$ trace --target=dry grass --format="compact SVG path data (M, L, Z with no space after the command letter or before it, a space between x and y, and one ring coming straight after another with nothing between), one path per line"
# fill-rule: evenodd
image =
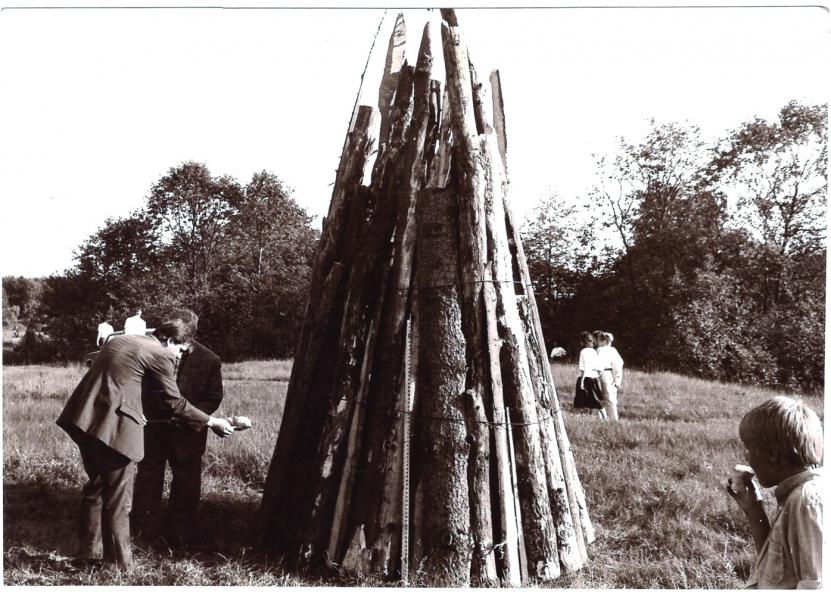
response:
M742 453L736 436L737 422L746 410L774 394L770 391L697 380L666 373L628 372L620 398L622 423L606 424L587 414L571 411L575 370L567 365L554 365L555 378L566 423L598 537L591 549L591 562L586 568L552 583L555 587L630 588L740 588L754 554L743 518L722 490L722 482ZM54 423L63 403L82 375L81 367L9 367L3 368L4 584L268 585L273 586L310 585L373 586L383 582L364 578L326 578L289 572L254 553L250 535L279 425L290 368L288 360L223 365L226 397L220 413L249 415L256 427L226 440L209 437L199 531L205 544L185 556L142 544L136 544L137 572L130 576L93 567L78 568L71 563L77 506L83 475L75 446ZM812 397L806 401L822 415L822 398ZM209 533L205 524L219 525Z

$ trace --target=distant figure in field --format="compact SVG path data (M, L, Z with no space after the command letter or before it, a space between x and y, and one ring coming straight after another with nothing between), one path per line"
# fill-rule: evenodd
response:
M106 340L114 331L113 326L106 320L98 325L97 332L97 338L96 343L99 348L104 344Z
M594 341L591 333L584 331L580 336L580 343L582 347L579 358L578 367L578 376L575 391L574 408L580 408L595 409L601 419L608 419L602 404L602 393L599 383L599 372L597 352L594 348Z
M552 360L556 358L560 358L566 356L567 352L564 348L560 347L555 347L551 350L550 354L550 357Z
M613 421L618 421L618 390L621 386L623 375L623 361L617 349L612 346L613 335L607 332L597 331L594 336L597 346L597 351L600 373L600 384L603 395L603 405L608 417Z
M125 335L144 335L146 332L146 322L141 317L142 311L138 308L134 316L129 317L125 320L124 331Z
M202 457L206 451L207 430L194 431L180 421L174 420L172 415L151 392L143 395L145 413L150 421L145 428L145 456L138 466L135 505L132 518L135 529L148 539L162 533L172 547L185 546L193 542L197 513L201 492ZM223 389L220 357L194 339L198 324L198 316L188 308L171 312L169 319L180 319L188 329L182 348L183 352L176 371L176 382L183 397L196 408L210 415L218 409L223 398ZM162 512L162 499L166 464L171 466L172 477L167 513Z
M210 416L189 403L179 392L174 375L175 364L185 340L186 325L178 320L160 325L153 336L127 336L107 342L71 395L57 421L78 446L88 482L83 486L79 538L81 559L95 559L103 552L103 560L129 570L134 567L130 536L129 517L132 504L136 463L143 458L145 444L142 393L151 394L161 405L195 431L208 427L224 438L235 431L227 420Z
M737 465L733 477L728 480L727 490L746 515L757 552L757 556L746 583L747 588L772 589L820 589L822 585L822 523L823 517L822 484L823 429L817 414L798 400L779 395L751 409L739 423L739 436L745 448L745 457L750 466ZM771 521L766 514L760 487L774 487L777 509Z

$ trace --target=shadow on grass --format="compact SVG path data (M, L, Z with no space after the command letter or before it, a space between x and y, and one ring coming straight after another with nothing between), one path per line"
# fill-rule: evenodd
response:
M4 583L8 585L136 584L141 585L211 585L215 584L349 586L366 585L366 579L354 579L320 571L300 572L284 569L281 561L257 551L253 528L260 504L260 492L254 490L210 493L203 498L194 527L194 543L184 550L174 549L158 538L150 541L135 538L132 543L138 572L128 576L103 569L100 563L82 564L74 559L81 489L64 483L51 484L36 480L4 484Z

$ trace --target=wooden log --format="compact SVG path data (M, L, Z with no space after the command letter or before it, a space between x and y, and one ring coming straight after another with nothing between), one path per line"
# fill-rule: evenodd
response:
M570 510L580 552L584 562L587 558L587 545L594 541L595 535L588 512L583 489L578 477L573 455L560 410L558 399L555 392L550 411L554 417L554 431L565 477ZM518 227L515 222L512 209L507 199L507 190L502 193L505 201L506 223L509 242L513 244L519 268L519 278L523 286L527 286L529 317L533 320L536 337L544 352L546 351L543 334L539 319L539 314L532 288L531 280ZM498 146L502 160L507 171L507 145L504 103L499 74L495 72L490 78L492 89L494 124L498 139ZM547 360L542 366L546 381L554 393L554 383L550 365Z
M525 332L531 378L536 397L537 411L541 432L541 441L546 467L546 475L554 525L557 535L558 552L562 569L566 572L574 572L583 566L584 562L569 505L566 482L555 432L555 414L552 410L556 393L545 377L543 366L548 364L545 345L538 341L527 296L518 296L519 310Z
M484 305L482 298L482 287L486 258L486 239L484 217L484 182L486 173L476 151L472 149L477 133L476 122L471 116L472 103L469 61L465 47L445 26L442 30L449 104L445 116L450 118L453 135L459 139L454 148L455 169L459 203L459 259L462 282L462 321L467 348L466 355L467 367L466 390L473 402L470 410L469 425L474 426L478 419L476 413L480 402L484 413L486 392L485 364ZM471 446L470 477L472 535L475 549L480 550L474 556L471 575L474 583L488 583L497 581L495 562L492 552L482 553L493 546L489 467L489 446L482 444Z
M406 42L406 24L402 13L398 13L388 45L379 91L378 105L380 116L379 147L387 144L392 120L390 109L398 83L398 75L404 62Z
M381 314L381 307L377 307L375 315L372 319L369 328L362 366L360 383L356 403L357 407L353 413L352 420L349 431L345 464L337 494L334 513L327 551L330 561L336 561L340 559L340 550L343 544L348 507L351 502L352 491L357 467L364 422L367 410L366 404L371 372L370 362L373 358L377 341L377 329Z
M496 134L499 151L504 169L507 174L507 136L504 109L504 101L501 90L501 78L498 70L493 70L490 75L490 79L492 106L492 123Z
M554 432L564 474L574 528L577 532L577 541L584 564L588 556L587 547L595 538L594 530L589 516L584 492L577 473L573 455L560 410L558 398L554 396L551 401L551 412L554 418ZM545 352L545 345L529 273L519 231L513 220L513 213L506 202L506 224L510 240L516 251L522 285L527 287L526 296L528 300L529 314L534 323L534 332L537 339ZM549 363L545 363L541 366L547 382L553 390L554 383Z
M440 148L439 141L439 136L441 131L442 113L443 104L441 83L437 80L430 80L430 88L428 112L428 126L425 139L424 157L426 175L425 184L428 184L433 168L433 162L437 152ZM443 182L439 188L443 189L446 185L446 177L449 172L449 160L447 164L448 169L444 174ZM449 118L444 118L449 130Z
M528 578L528 568L527 555L522 524L522 513L519 501L519 491L516 461L516 452L513 435L513 424L510 410L507 406L504 410L504 421L506 428L508 440L509 458L511 461L511 480L515 505L515 511L517 522L520 572L524 581Z
M398 179L391 197L397 200L397 217L392 267L388 295L384 300L379 340L385 345L378 349L374 360L369 399L373 411L366 424L364 453L361 463L361 478L355 489L354 514L349 529L364 528L372 559L363 569L389 576L394 575L398 560L401 518L400 495L401 488L400 475L401 425L398 413L404 406L405 379L402 362L404 355L406 318L410 308L415 236L415 211L416 195L423 185L424 173L423 153L428 116L427 106L432 58L430 54L429 30L426 26L415 71L412 116L394 176Z
M490 459L490 425L480 391L474 388L468 388L465 393L467 429L471 452L468 461L468 485L470 493L471 523L471 533L473 537L473 553L471 569L471 582L475 585L493 585L498 583L495 558L491 512Z
M498 509L496 524L498 524L499 544L502 551L498 563L501 569L501 580L511 586L519 586L522 580L520 570L516 505L512 486L511 467L500 364L501 339L498 334L496 306L497 298L490 265L487 265L483 281L483 296L485 309L491 401L492 407L494 463L495 469L497 500L495 505Z
M440 126L437 133L436 144L436 149L430 160L430 165L428 171L427 188L444 189L448 185L452 160L452 153L453 139L451 125L451 118L445 114L440 115ZM447 110L447 106L449 103L447 86L445 86L443 99L440 105L440 110L442 113Z
M488 247L493 266L494 279L497 296L497 319L502 340L501 365L506 406L510 407L523 427L514 431L518 472L521 476L519 481L522 512L523 534L530 576L548 580L558 577L560 573L555 530L552 517L535 401L526 351L524 347L524 333L518 311L514 286L512 257L508 246L502 197L503 188L500 165L493 166L494 156L498 159L495 138L491 133L482 137L482 153L489 163L490 175L486 192L485 206L488 234Z
M554 534L533 393L530 382L527 358L522 347L524 341L511 282L513 276L510 253L507 246L501 197L502 187L497 175L497 182L491 182L494 170L486 177L485 172L492 168L493 156L487 152L487 138L495 139L490 133L480 138L476 132L477 126L485 132L489 127L481 116L478 122L470 63L459 33L455 28L444 25L442 31L449 94L453 116L454 152L456 163L465 158L480 168L472 172L464 166L458 166L461 187L470 186L482 196L489 228L489 245L496 283L498 320L503 341L501 369L507 397L521 422L529 425L516 433L517 462L523 476L520 483L523 528L530 575L543 579L554 579L560 574L556 546L551 544ZM482 104L481 99L478 106L481 114Z
M424 570L432 586L467 586L470 582L472 548L467 470L469 447L466 437L463 395L466 375L465 344L459 300L459 284L456 247L458 242L458 214L456 196L452 191L433 192L425 190L419 198L417 206L417 299L420 319L419 368L419 422L421 441L420 465L429 468L422 473L423 496L430 501L430 512L425 512L423 528L424 554Z
M320 353L326 349L326 342L337 338L331 336L332 324L338 325L340 311L335 304L340 290L351 265L351 255L344 245L348 231L348 213L353 202L359 199L364 166L373 143L371 135L372 108L364 107L359 109L353 129L347 136L328 214L326 228L319 242L304 321L290 378L283 418L268 473L257 524L260 546L286 554L293 540L299 511L289 503L301 497L302 484L296 478L310 467L304 456L307 438L315 438L322 427L323 416L319 407L321 396L312 383L331 377L331 372L318 372ZM304 425L304 430L298 434L299 425ZM295 479L285 479L291 473Z
M334 385L327 420L320 438L311 495L312 508L304 529L299 557L301 564L313 565L322 559L321 547L327 545L335 502L346 450L348 428L355 410L355 402L360 383L360 365L368 340L367 330L371 312L383 306L377 287L383 285L392 255L391 238L395 226L397 201L394 197L395 168L383 162L376 168L371 187L371 201L363 225L355 224L365 237L358 243L362 252L353 264L346 290L346 300L335 368L336 381ZM390 147L386 157L394 162L398 157L404 134L411 111L413 69L405 66L401 71L393 111L396 116L391 125Z

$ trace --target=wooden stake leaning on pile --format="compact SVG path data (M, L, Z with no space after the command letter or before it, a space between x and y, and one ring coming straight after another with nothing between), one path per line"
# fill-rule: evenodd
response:
M380 143L369 184L361 178L372 146L373 108L359 106L347 138L315 264L305 320L295 358L282 423L264 492L261 516L263 546L297 567L321 567L400 578L402 564L409 565L408 580L439 586L519 584L527 580L550 580L584 565L593 532L554 390L522 246L508 204L505 121L497 73L490 75L493 108L485 85L479 83L452 10L441 10L446 89L432 79L431 24L425 25L415 69L404 60L405 26L399 15L390 40L379 96ZM404 456L403 427L407 423L412 442L410 456ZM410 535L402 541L402 524L406 516Z

